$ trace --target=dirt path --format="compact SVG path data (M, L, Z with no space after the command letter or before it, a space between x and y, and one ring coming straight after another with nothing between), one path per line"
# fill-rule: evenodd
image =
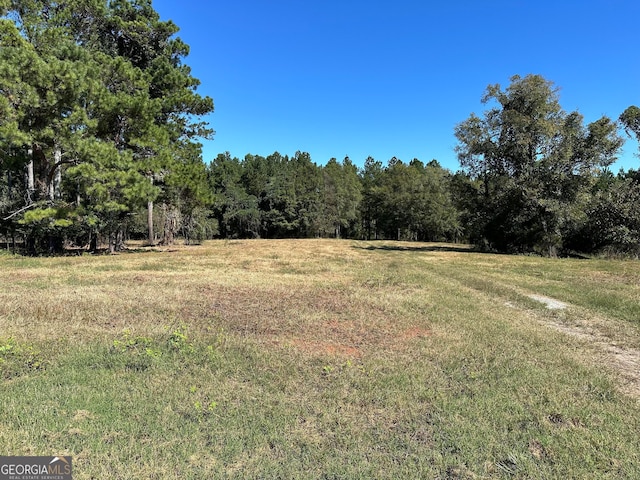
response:
M592 324L587 325L587 320L581 325L570 325L558 322L552 318L544 316L537 316L542 323L556 330L585 342L597 352L600 361L619 376L621 390L625 393L640 399L640 350L620 345ZM553 310L572 308L571 306L554 299L537 295L528 295L529 297L546 305L548 309Z
M600 353L600 361L619 375L622 383L621 390L640 399L640 350L630 348L618 345L608 337L597 330L581 326L577 326L562 324L549 319L543 321L549 326L563 333L579 339L596 348Z

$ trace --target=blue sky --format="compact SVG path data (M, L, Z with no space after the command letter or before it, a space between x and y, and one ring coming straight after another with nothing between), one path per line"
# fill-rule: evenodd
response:
M185 62L202 82L198 92L213 97L216 111L207 119L216 131L215 139L204 144L203 153L206 163L225 150L242 159L247 153L267 156L275 151L292 156L297 150L309 152L313 161L322 165L331 157L342 159L347 155L360 166L369 155L385 163L393 156L405 161L437 159L446 169L457 170L454 127L474 112L481 115L486 107L479 102L487 85L498 83L506 88L512 75L540 74L560 87L560 103L566 111L578 110L588 123L606 115L615 119L630 105L640 105L640 38L638 34L639 0L443 0L439 1L383 0L152 0L163 20L173 20L181 29L179 35L192 49ZM640 168L637 142L628 140L616 168Z

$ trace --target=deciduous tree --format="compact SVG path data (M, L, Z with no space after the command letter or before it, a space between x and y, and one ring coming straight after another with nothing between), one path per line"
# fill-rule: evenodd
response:
M595 173L613 163L622 144L614 122L605 116L585 127L581 115L577 112L565 113L559 103L558 91L553 83L538 75L529 75L525 77L514 76L505 90L498 85L489 85L483 98L483 103L494 105L480 118L474 114L456 127L455 133L459 142L456 150L463 169L483 184L481 205L484 224L480 229L482 239L489 248L505 251L537 251L554 256L563 246L563 237L578 223L584 220L584 209Z

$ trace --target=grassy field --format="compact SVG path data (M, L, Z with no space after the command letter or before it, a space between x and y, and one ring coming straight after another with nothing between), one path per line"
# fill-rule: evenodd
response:
M456 245L322 240L274 241L213 241L202 246L133 251L115 256L28 258L0 255L0 452L7 455L72 455L76 479L235 478L434 478L469 479L640 478L640 262L632 261L578 260L480 254ZM566 303L568 308L551 310L529 295L541 295Z

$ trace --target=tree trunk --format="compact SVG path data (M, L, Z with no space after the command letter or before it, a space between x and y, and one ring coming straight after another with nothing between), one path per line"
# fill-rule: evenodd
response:
M163 206L165 213L164 232L162 244L167 245L173 245L175 240L175 234L178 232L180 223L180 213L178 209L174 206L168 206L165 204Z
M115 237L115 233L110 233L109 236L109 252L110 254L114 254L115 252L115 248L116 242Z
M117 251L123 251L125 247L124 243L125 231L121 229L119 229L116 236L116 240L117 242L116 247Z
M155 245L154 223L153 218L153 208L154 206L153 201L149 200L148 203L147 221L148 225L148 241L151 246Z
M148 236L148 241L151 246L155 245L155 234L154 230L153 209L154 205L152 200L149 200L147 205L148 209L147 214ZM149 178L152 186L154 183L154 179L152 174Z
M91 232L90 235L89 247L89 251L95 253L98 251L98 236L97 232Z
M62 153L60 147L56 145L54 149L54 163L52 168L54 169L51 176L51 181L48 187L48 191L50 200L53 201L58 198L60 198L60 187L62 179L61 167Z
M110 234L109 248L109 252L112 254L116 252L122 251L124 248L124 231L119 227L116 231Z
M26 179L27 187L27 203L29 204L33 203L33 195L35 191L34 163L33 158L33 148L29 148L28 153L29 161L27 165Z

